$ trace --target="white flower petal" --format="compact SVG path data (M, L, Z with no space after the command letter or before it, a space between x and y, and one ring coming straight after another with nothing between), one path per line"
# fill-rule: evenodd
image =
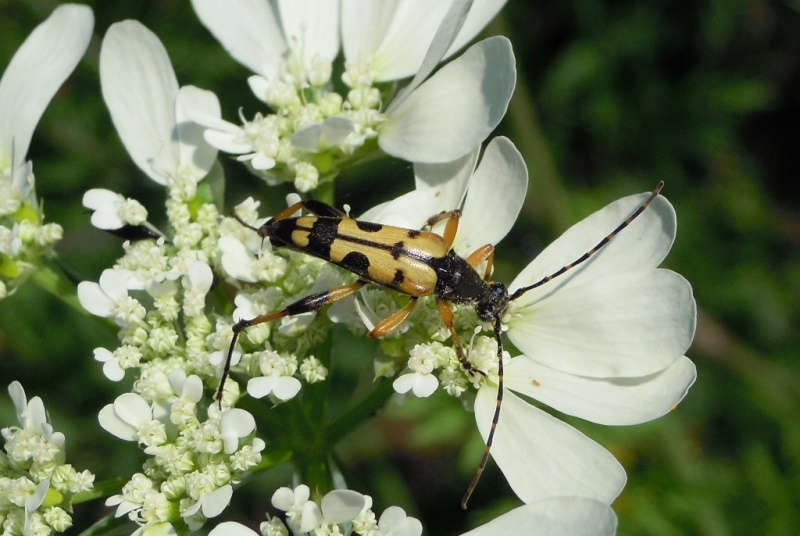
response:
M504 137L496 137L489 143L477 168L469 183L469 188L464 204L462 215L453 248L461 255L467 255L485 244L497 245L508 232L515 222L523 205L528 185L528 171L522 156L511 141Z
M112 269L105 269L102 273L98 282L100 287L107 296L113 300L117 301L127 296L128 281L123 271Z
M513 315L508 324L508 336L521 352L531 359L555 369L579 375L602 378L643 376L663 370L683 356L691 343L695 328L695 306L690 285L682 276L668 270L657 269L623 273L617 276L608 276L559 288L556 280L550 283L552 294L545 296L539 294L537 303L525 303L527 295L513 304Z
M203 496L201 500L202 504L202 513L207 518L212 518L221 514L228 505L232 497L232 486L228 485L225 485Z
M247 436L255 430L256 425L254 417L247 411L238 408L234 408L225 412L222 417L220 423L220 431L221 435L226 442L225 449L226 454L231 454L237 450L238 446L238 440ZM234 443L231 447L230 440L232 439Z
M120 367L119 363L116 359L112 359L107 361L103 365L103 372L106 377L110 380L116 382L120 381L124 378L125 374L125 370Z
M77 64L85 52L92 34L94 19L93 13L86 5L66 4L56 8L49 17L34 30L13 56L0 81L0 167L11 164L16 168L25 159L33 132L47 105ZM12 151L16 162L10 162Z
M363 494L350 490L334 490L325 495L321 502L321 510L326 523L333 524L339 524L351 521L363 510L366 504L366 501Z
M91 282L79 282L77 292L79 300L84 309L97 316L104 317L108 317L112 315L114 310L115 305L114 301L110 299L97 283Z
M223 522L215 527L210 531L209 536L259 536L259 533L257 533L251 529L241 524L234 522Z
M273 392L278 378L270 376L251 378L248 382L247 387L247 391L249 395L255 398L262 398Z
M179 166L175 118L175 101L178 91L177 80L165 48L153 33L137 21L128 20L111 25L104 38L100 56L100 69L102 93L118 134L134 162L145 174L157 183L164 185L168 176L176 172Z
M195 291L206 294L210 289L213 283L213 273L208 264L202 261L195 261L189 268L188 276L191 288Z
M476 148L499 123L506 110L515 83L516 75L510 42L505 37L494 37L473 45L461 56L445 66L420 86L397 106L390 106L386 114L388 119L379 129L379 145L386 153L415 162L444 162L454 160Z
M113 404L116 415L125 422L133 426L138 427L152 421L152 410L150 405L140 395L133 393L124 393L115 400Z
M103 209L118 202L121 196L115 192L107 189L97 188L86 190L82 198L82 203L84 207L94 211Z
M339 20L340 6L338 0L277 0L284 36L291 48L301 55L304 66L308 67L315 56L332 62L337 55L339 50Z
M27 407L27 398L23 387L19 381L12 381L8 387L8 393L15 407L18 421L21 425L24 425L24 413Z
M269 79L274 78L277 74L277 68L282 56L288 49L279 21L275 3L262 0L241 0L234 2L226 0L192 0L193 7L202 24L208 29L234 59L252 71Z
M617 518L613 511L607 504L591 499L576 497L548 497L517 508L495 519L484 525L466 533L462 536L484 536L513 535L520 534L520 527L528 527L526 534L534 536L612 536L616 534Z
M414 386L416 381L416 373L407 373L400 376L394 380L393 385L395 392L402 394L408 393Z
M444 17L448 14L449 2L431 2L427 0L406 0L399 2L364 0L343 0L342 5L342 39L346 59L360 61L370 58L372 68L376 71L379 81L396 80L412 76L419 71L425 56ZM505 3L505 0L476 0L471 7L465 21L459 23L455 30L457 34L452 44L444 43L442 48L447 51L443 57L448 57L472 40ZM443 58L441 51L436 63Z
M360 219L368 221L410 229L421 229L427 222L430 217L444 211L456 209L461 206L480 151L473 151L453 161L429 164L414 164L416 189L395 199L372 208L363 214Z
M270 502L274 507L284 512L294 507L295 501L295 491L287 487L281 487L274 492ZM308 486L302 485L297 487L299 488L302 486Z
M540 365L521 355L511 360L506 367L505 384L507 388L538 400L561 412L603 425L629 425L643 423L657 418L667 413L681 401L696 378L696 369L692 361L684 356L663 371L652 375L636 378L618 378L612 379L588 378L565 373Z
M676 234L676 218L674 209L666 198L658 196L649 207L599 251L587 261L547 284L526 294L519 302L536 301L539 294L550 294L554 285L565 286L584 279L596 280L605 275L616 275L624 271L655 268L663 261L670 249ZM642 193L617 200L574 225L540 253L519 275L509 287L511 291L536 282L579 258L630 216L651 194Z
M512 489L523 502L528 503L551 496L575 496L593 498L609 505L624 487L626 477L624 469L609 452L574 428L527 403L509 391L505 391L502 409L492 448L492 456L502 471ZM496 401L496 390L491 386L487 385L479 389L475 403L475 416L479 431L485 440L488 435Z
M321 511L314 501L307 501L302 505L301 512L301 517L299 525L299 533L306 533L316 528L321 526L324 522Z
M208 174L217 157L217 149L209 144L204 138L205 127L195 122L191 117L197 114L215 117L221 116L221 111L218 99L214 93L192 86L186 86L179 89L175 105L175 119L177 127L177 134L180 141L179 146L179 160L183 169L192 169L192 175L196 180L200 180Z
M419 520L412 517L408 517L406 513L402 508L395 506L390 506L384 511L379 520L378 525L381 533L390 536L420 536L422 533L422 526Z
M280 377L276 379L272 392L279 400L286 401L295 397L300 390L302 385L300 381L293 377Z
M138 438L137 429L121 419L116 413L113 404L109 404L100 410L98 416L98 420L102 428L118 438L129 441L135 441Z

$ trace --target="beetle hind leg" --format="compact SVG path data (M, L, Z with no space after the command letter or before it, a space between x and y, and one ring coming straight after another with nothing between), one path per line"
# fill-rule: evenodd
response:
M368 283L363 280L359 280L354 283L338 287L319 293L311 295L290 304L280 311L257 316L251 319L242 319L235 323L232 329L233 333L216 396L221 405L222 396L225 382L230 372L232 356L240 333L250 327L286 317L319 310L326 305L336 302L354 293Z

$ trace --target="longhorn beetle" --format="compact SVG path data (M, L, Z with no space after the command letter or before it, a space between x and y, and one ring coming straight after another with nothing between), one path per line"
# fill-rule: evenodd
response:
M352 219L337 209L319 201L309 200L296 203L279 213L257 228L237 218L243 225L256 231L262 239L268 239L273 248L285 248L312 255L333 263L360 276L356 282L311 295L288 305L279 311L236 322L216 398L221 401L224 383L230 371L231 359L239 334L249 327L281 318L318 310L354 293L370 282L411 296L406 306L379 322L369 334L372 339L391 333L408 317L420 297L435 295L440 316L451 335L460 364L471 374L486 374L473 366L466 356L454 325L454 313L449 303L473 305L480 321L491 323L497 344L498 374L498 392L491 426L482 458L461 502L464 509L487 463L499 418L503 395L503 350L501 321L510 303L529 291L546 283L588 260L645 210L664 187L661 181L645 201L626 219L583 255L533 284L518 289L510 295L504 284L490 281L495 247L488 243L462 259L452 248L458 226L460 210L447 211L430 218L425 226L430 228L438 222L446 221L442 236L430 231L406 229ZM312 215L293 216L302 209ZM486 265L482 275L477 271L485 261Z

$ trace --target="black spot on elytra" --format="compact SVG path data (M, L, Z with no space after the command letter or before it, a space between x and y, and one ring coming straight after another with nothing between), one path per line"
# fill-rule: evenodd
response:
M392 286L396 287L403 283L405 279L405 275L403 271L399 269L395 271L394 277L392 282Z
M379 231L384 227L380 224L356 220L356 224L358 228L362 231L367 232L377 232Z
M408 230L408 235L410 238L414 238L418 236L419 235L421 231L419 230Z
M396 261L405 250L404 242L400 241L393 245L390 251L391 255Z
M341 220L333 218L320 217L316 219L313 224L308 238L309 242L307 248L311 252L319 257L327 259L330 258L330 251L333 243L337 236L338 226Z
M367 271L370 265L368 257L362 253L353 251L344 256L339 264L344 268L363 276L368 276Z

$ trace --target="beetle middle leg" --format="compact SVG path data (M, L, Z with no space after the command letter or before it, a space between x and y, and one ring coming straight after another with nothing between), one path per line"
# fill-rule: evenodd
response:
M485 270L482 278L487 281L491 274L493 266L495 247L489 243L472 252L465 260L471 266L477 271L483 262L486 262Z
M351 284L338 287L303 298L290 304L280 311L257 316L251 319L241 319L232 326L233 335L223 370L216 398L221 403L222 394L225 382L230 372L232 356L240 333L250 327L260 324L273 321L283 317L292 316L308 312L316 311L325 306L340 300L354 293L363 287L368 281L359 280Z
M408 316L413 310L417 303L418 297L412 297L410 301L402 308L384 319L377 324L368 335L371 338L378 338L395 330Z

